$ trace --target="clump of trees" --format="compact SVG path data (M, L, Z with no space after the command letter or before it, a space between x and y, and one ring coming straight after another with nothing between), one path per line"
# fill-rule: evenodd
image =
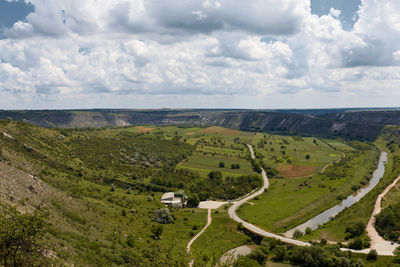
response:
M381 213L376 216L375 227L379 234L385 238L386 239L394 241L397 241L399 237L400 225L400 203L396 203L390 205L382 210Z
M190 208L194 208L198 207L198 206L200 202L200 200L197 194L194 194L188 197L186 206Z
M240 169L240 164L231 164L231 169Z
M153 218L152 220L161 224L168 224L173 222L173 218L171 214L169 209L167 208L162 208L154 211Z
M352 238L362 236L360 235L364 234L366 226L364 222L358 221L359 222L354 222L348 225L345 230L345 238L346 240Z
M340 266L353 267L362 267L364 264L361 259L353 258L351 252L345 252L340 250L339 246L335 245L322 245L320 244L308 247L287 246L280 241L271 239L265 239L260 245L260 246L247 256L241 257L232 265L235 266L265 266L266 262L270 260L289 263L298 266L332 267Z
M22 214L14 208L7 208L0 205L0 266L41 266L50 264L51 258L47 256L49 250L44 238L48 230L46 221L48 216L46 213L40 210L35 210L32 214L28 213Z

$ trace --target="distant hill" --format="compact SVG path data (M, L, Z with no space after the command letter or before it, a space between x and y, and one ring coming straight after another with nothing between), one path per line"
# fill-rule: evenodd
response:
M339 122L355 122L363 124L391 125L400 125L400 110L373 110L371 111L349 111L337 113L333 113L321 115L320 118L322 118Z
M304 114L297 110L290 114L288 110L279 112L251 110L172 110L168 109L154 110L100 110L54 110L32 111L0 111L0 118L28 122L38 126L51 128L55 127L64 128L105 127L149 124L154 125L213 126L221 126L248 131L257 131L274 132L286 134L332 136L370 140L371 141L377 138L386 122L395 122L397 117L393 114L400 114L400 111L395 111L385 121L386 111L371 111L327 110L320 111L314 110L304 110ZM344 111L338 114L334 111ZM316 116L310 113L321 114Z

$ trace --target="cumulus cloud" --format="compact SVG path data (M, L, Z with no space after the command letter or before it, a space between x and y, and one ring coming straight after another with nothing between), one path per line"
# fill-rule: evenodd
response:
M100 94L133 96L184 95L222 96L239 95L267 96L283 94L309 94L316 92L346 94L350 92L371 94L370 86L375 86L374 90L389 91L397 87L399 76L400 48L400 3L396 0L388 0L383 3L373 0L363 0L358 13L359 18L352 30L344 30L340 18L341 11L332 8L326 16L311 15L309 0L251 0L247 1L217 0L199 0L193 1L171 0L164 1L150 0L64 0L26 0L36 9L23 20L4 30L5 39L0 40L0 95L14 95L55 100L54 96L71 99L88 95Z

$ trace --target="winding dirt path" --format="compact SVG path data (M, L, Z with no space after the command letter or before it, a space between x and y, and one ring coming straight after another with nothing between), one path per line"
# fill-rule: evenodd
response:
M255 197L260 195L264 193L266 189L268 189L270 184L269 183L268 178L264 169L262 167L263 186L259 190L248 196L237 201L229 208L228 213L231 218L237 222L242 224L246 229L252 232L262 236L267 237L278 239L286 243L299 246L310 246L309 243L285 237L272 233L266 231L254 225L249 223L242 219L236 214L236 210L243 204L247 202ZM252 146L248 145L252 158L255 159L254 151Z
M388 186L378 197L375 203L374 209L371 217L367 225L366 231L368 235L371 239L371 248L376 249L379 255L392 255L395 248L399 246L398 244L393 244L389 241L383 239L378 233L375 228L375 216L379 214L382 210L381 203L382 205L382 200L387 193L397 184L400 179L400 176L394 180L393 183Z
M320 174L324 173L325 170L334 163L338 163L339 162L346 157L345 153L344 152L340 152L342 153L342 156L339 160L329 163L323 167L323 168L320 172Z
M212 210L213 209L208 209L207 223L200 232L191 239L188 244L186 248L187 253L190 253L190 248L193 243L200 237L209 226L211 224L212 220L211 214ZM188 264L191 266L193 265L194 261L195 260L190 260L192 261Z

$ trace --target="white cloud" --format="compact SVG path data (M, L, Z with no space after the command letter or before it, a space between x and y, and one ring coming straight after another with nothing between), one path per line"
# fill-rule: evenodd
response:
M93 95L109 95L100 99L114 104L119 95L137 97L171 95L181 98L191 95L216 97L233 95L270 97L281 94L297 96L311 95L316 96L317 92L344 95L350 92L367 95L398 90L400 54L400 3L395 0L388 0L383 3L373 0L363 0L359 13L359 19L352 31L345 31L339 19L340 10L331 9L329 15L319 17L311 14L309 0L252 0L248 1L220 0L199 0L193 1L171 0L162 1L150 0L72 0L58 1L29 0L35 7L35 11L27 16L26 20L15 23L13 27L5 30L6 39L0 40L0 96L13 95L26 99L39 97L43 101L94 99Z

